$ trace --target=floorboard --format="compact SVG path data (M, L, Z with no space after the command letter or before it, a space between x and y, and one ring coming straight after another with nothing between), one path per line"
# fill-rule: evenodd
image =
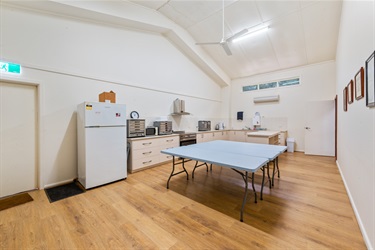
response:
M200 249L366 249L359 227L334 159L330 157L307 156L302 153L283 153L279 161L281 178L275 178L275 185L271 190L266 183L264 190L264 199L254 203L254 195L250 191L244 213L244 222L239 221L244 185L242 177L232 170L213 165L213 171L208 173L204 167L197 169L194 180L183 175L172 177L169 189L165 188L171 169L171 163L166 164L132 174L125 180L89 190L83 194L52 203L49 202L43 190L29 192L34 201L8 209L0 211L0 249L24 249L28 248L49 249ZM256 190L260 190L261 176L256 174ZM186 167L191 174L194 162L190 162Z

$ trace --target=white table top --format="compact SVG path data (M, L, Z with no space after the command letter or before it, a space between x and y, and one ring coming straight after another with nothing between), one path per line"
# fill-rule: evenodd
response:
M217 165L225 167L234 168L240 170L252 172L256 172L258 169L267 164L269 158L258 157L241 154L228 152L220 152L210 149L206 149L199 147L194 147L194 145L188 145L190 146L185 146L166 149L161 151L162 153L180 157L199 161Z
M212 150L216 152L224 152L240 154L258 157L266 158L271 161L273 160L286 150L288 148L285 146L281 146L265 144L250 143L242 142L238 142L218 140L213 141L195 144L191 145L191 146L204 149L208 149Z

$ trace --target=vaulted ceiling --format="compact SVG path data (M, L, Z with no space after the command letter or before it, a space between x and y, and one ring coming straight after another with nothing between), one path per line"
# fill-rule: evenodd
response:
M335 60L337 41L340 23L342 0L294 0L290 1L278 0L216 0L113 0L109 1L99 0L72 1L58 0L1 0L0 4L23 7L75 17L107 23L113 25L160 33L173 43L215 81L219 86L229 86L232 79L332 60ZM232 36L245 29L255 28L262 25L268 26L268 30L258 35L246 38L236 43L231 42L227 43L232 55L228 55L220 44L204 45L195 45L199 42L219 42Z
M290 1L250 0L224 0L224 38L227 38L246 28L249 29L265 25L269 27L267 31L255 36L244 39L236 43L228 43L232 53L229 57L220 44L212 45L200 45L226 73L232 79L273 71L326 61L335 59L336 47L340 21L342 1L334 0L319 1L297 0ZM165 16L189 32L196 42L218 42L222 40L223 2L212 0L159 0L134 0L130 2L155 10Z

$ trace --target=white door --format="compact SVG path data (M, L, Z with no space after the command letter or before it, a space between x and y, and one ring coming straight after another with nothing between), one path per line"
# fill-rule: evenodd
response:
M322 101L308 102L306 106L305 112L306 116L305 129L305 154L314 155L331 156L335 156L335 105L334 100L329 100L327 101Z
M32 190L37 188L36 161L36 87L34 86L0 82L0 171L0 197L7 196L21 192Z

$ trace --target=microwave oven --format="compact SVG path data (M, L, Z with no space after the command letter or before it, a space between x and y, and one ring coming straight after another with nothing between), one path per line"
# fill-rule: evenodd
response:
M158 135L158 128L156 127L146 127L146 136L151 136Z
M128 119L127 122L127 136L128 138L139 137L144 137L145 135L145 119Z
M198 131L211 131L211 121L198 121Z

